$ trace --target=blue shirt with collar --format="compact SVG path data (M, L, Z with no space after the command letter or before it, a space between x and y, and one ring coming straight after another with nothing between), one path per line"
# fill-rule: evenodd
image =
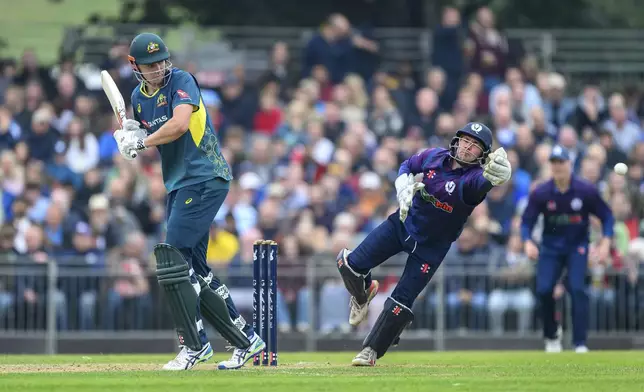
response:
M581 246L587 246L589 242L590 224L589 215L593 215L600 219L604 237L613 237L614 219L611 209L601 197L597 188L592 184L572 174L569 188L565 192L561 192L556 186L553 179L536 187L529 197L528 204L522 216L521 235L524 241L531 239L531 232L538 219L539 215L543 214L544 220L542 247L564 253L577 250Z
M478 165L463 167L452 169L453 158L450 157L449 150L444 148L431 148L411 157L402 163L399 170L399 175L411 173L415 175L422 173L425 187L416 193L404 225L411 238L420 243L427 242L443 245L451 244L460 234L465 224L475 207L482 202L493 185L483 177L483 169Z

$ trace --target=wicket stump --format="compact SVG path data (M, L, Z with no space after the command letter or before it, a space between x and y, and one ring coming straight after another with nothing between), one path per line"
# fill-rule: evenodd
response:
M253 326L255 333L259 333L261 338L266 342L267 348L260 354L256 355L253 359L253 365L273 366L277 366L277 328L276 305L277 283L277 268L278 246L277 242L268 240L259 240L254 242L253 247Z

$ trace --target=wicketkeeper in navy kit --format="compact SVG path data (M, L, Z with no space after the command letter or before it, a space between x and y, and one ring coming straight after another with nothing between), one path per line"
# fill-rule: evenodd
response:
M448 149L440 148L427 149L403 162L399 170L399 175L395 182L399 209L369 234L354 251L343 249L337 257L338 270L351 297L350 304L350 324L356 326L366 318L369 303L378 291L378 281L371 279L370 270L400 252L405 252L409 255L400 280L389 298L385 301L384 308L363 344L363 350L351 361L354 366L373 366L399 338L404 328L413 321L412 304L435 273L453 242L458 238L468 218L476 206L481 203L492 188L508 181L511 176L511 167L503 148L491 152L493 138L490 129L482 123L470 123L457 131Z
M536 272L536 291L541 303L545 348L547 352L562 352L561 329L555 320L555 301L553 297L553 291L565 268L567 272L566 287L570 295L572 303L573 335L571 339L577 353L587 353L587 337L589 306L587 280L590 224L588 215L594 215L601 220L603 235L591 257L599 261L604 261L609 257L614 225L614 220L611 210L601 197L596 186L572 174L572 164L567 150L561 146L554 146L550 158L552 179L536 187L531 194L522 218L521 233L526 253L532 260L538 260ZM532 231L541 213L545 219L540 249L532 239Z
M230 360L221 362L218 369L240 368L266 345L238 313L227 288L212 273L206 261L209 231L212 221L227 195L232 175L228 164L222 155L211 119L204 105L196 79L189 73L173 67L169 60L170 54L164 42L154 34L144 33L135 37L130 46L129 60L140 83L131 94L135 120L126 121L114 134L120 152L125 159L131 159L132 152L155 147L160 151L164 182L168 192L167 207L167 233L165 243L156 244L154 251L157 263L157 278L173 317L181 349L177 356L162 368L169 370L186 370L212 357L213 351L204 331L202 316L227 340L236 348Z

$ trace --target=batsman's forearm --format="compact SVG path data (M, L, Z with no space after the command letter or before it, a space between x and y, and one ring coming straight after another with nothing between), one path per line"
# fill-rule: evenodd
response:
M181 123L172 119L171 119L163 125L159 130L152 134L146 137L144 140L145 147L153 147L173 142L183 135L187 130L187 128L184 129Z

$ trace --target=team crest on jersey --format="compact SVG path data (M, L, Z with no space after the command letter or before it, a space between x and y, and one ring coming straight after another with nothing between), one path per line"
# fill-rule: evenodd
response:
M454 181L448 181L447 183L446 181L445 188L446 192L450 195L452 195L452 194L455 189L455 185Z
M139 104L141 103L137 104L137 111L140 115L141 111L141 104Z
M576 211L580 211L583 205L583 204L582 200L579 198L573 198L571 202L571 208Z
M167 105L167 100L164 94L160 94L158 98L157 99L157 107L159 107Z
M159 47L158 43L153 42L149 42L148 46L147 47L147 52L149 53L153 53L157 51L159 51Z

